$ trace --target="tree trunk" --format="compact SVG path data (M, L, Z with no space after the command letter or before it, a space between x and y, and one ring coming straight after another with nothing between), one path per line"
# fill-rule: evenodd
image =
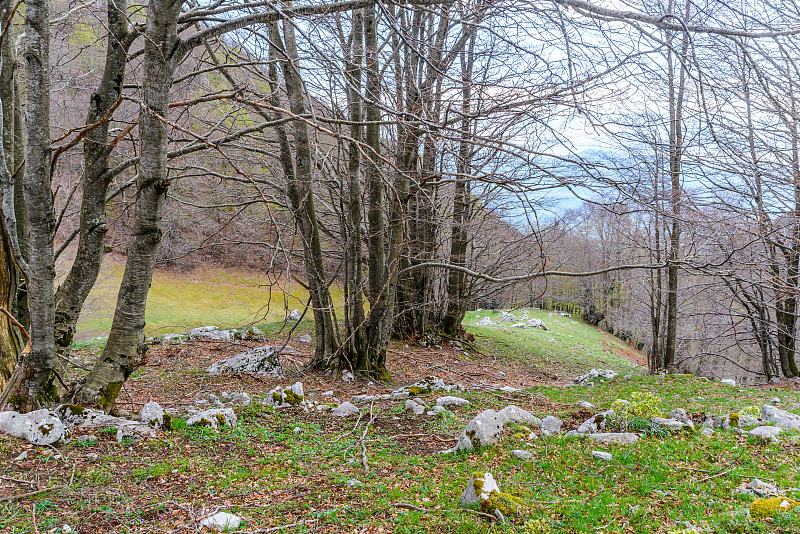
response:
M22 362L20 392L20 406L24 411L37 406L47 380L55 366L54 333L54 284L55 276L53 250L55 219L51 186L50 109L49 27L49 0L31 0L26 5L24 51L26 78L26 130L27 134L25 156L26 163L23 182L24 203L30 208L30 260L28 264L27 283L31 331L30 350Z
M346 73L351 139L348 148L348 172L347 205L345 217L346 239L346 300L345 304L346 326L346 348L348 361L355 362L361 354L366 353L368 342L364 308L362 239L362 207L360 178L361 172L361 144L363 140L361 82L364 57L364 20L363 13L360 9L352 14L352 24L350 51L346 56Z
M313 195L313 172L311 142L306 123L297 119L293 124L293 132L295 153L293 173L288 177L288 190L297 225L303 242L305 267L315 322L315 354L309 366L315 369L342 369L344 365L338 342L332 302L327 281ZM282 71L291 112L300 116L306 114L304 85L299 73L299 60L292 21L284 20L282 43L277 23L272 23L271 44L278 49ZM289 162L283 161L284 169L288 168Z
M96 403L109 412L114 408L117 397L124 382L140 363L147 348L144 343L145 309L158 249L162 236L161 223L163 207L170 181L167 175L167 160L168 132L161 118L168 116L169 96L175 68L182 58L183 52L177 37L177 20L182 3L174 0L151 0L148 7L144 44L144 74L142 84L143 103L139 118L140 140L140 159L133 232L109 338L102 354L82 387L75 394L75 401L81 404Z
M114 175L108 172L110 149L108 135L111 113L120 96L125 73L128 49L132 41L127 18L127 0L109 0L107 8L109 32L104 73L98 88L90 98L86 126L101 123L88 132L84 139L84 165L78 248L75 260L66 278L56 293L55 340L57 351L62 354L68 354L74 335L77 321L84 303L98 276L105 251L104 237L108 229L105 221L107 190Z
M368 195L368 279L370 310L367 318L368 326L368 346L366 352L362 353L354 363L357 371L378 379L388 379L385 363L393 312L393 294L389 287L389 273L386 263L386 240L387 236L386 219L385 194L380 162L381 147L380 132L381 111L379 106L380 98L380 81L378 57L377 21L374 3L364 9L364 30L366 81L366 92L365 111L367 124L365 130L365 141L368 148L368 157L365 168L365 178Z
M462 93L462 117L459 150L454 188L453 211L451 234L450 264L466 268L466 254L468 242L469 204L469 183L472 170L471 122L470 118L472 103L472 75L474 63L474 49L476 34L473 30L467 50L461 53ZM453 269L448 272L447 301L447 311L442 321L441 328L444 334L453 337L458 337L466 311L465 295L466 291L464 273Z
M671 185L671 227L668 259L670 264L667 268L666 338L665 343L664 366L668 373L676 372L678 305L678 268L677 261L680 255L682 189L681 185L683 141L683 109L686 80L686 62L689 40L689 36L684 34L682 42L677 93L675 82L674 69L671 50L668 55L668 72L670 116L670 137L669 170ZM689 20L690 2L686 2L685 20Z

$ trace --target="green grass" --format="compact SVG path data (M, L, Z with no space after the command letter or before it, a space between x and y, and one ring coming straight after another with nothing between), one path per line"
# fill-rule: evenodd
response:
M594 367L615 369L621 376L592 386L539 385L514 394L477 389L462 394L471 404L453 410L453 417L412 417L405 413L402 399L375 403L376 422L364 433L367 418L338 420L301 409L278 410L258 405L237 408L240 426L215 431L185 426L185 419L176 418L173 431L139 444L116 444L112 437L95 444L68 444L63 451L71 461L90 452L102 453L98 463L81 463L72 485L21 503L0 503L0 533L33 532L32 503L42 532L67 522L74 528L96 528L99 523L116 532L148 532L193 531L189 509L195 514L208 503L245 518L245 532L292 525L290 532L450 533L687 533L693 530L714 533L800 533L798 513L786 513L772 520L753 520L746 515L751 498L733 495L734 489L756 477L774 483L790 497L800 498L800 452L800 435L785 434L779 442L766 444L732 432L720 432L710 439L697 433L653 431L642 418L630 420L643 434L635 445L604 447L581 438L550 437L527 441L510 428L496 446L467 453L435 454L453 444L436 438L457 436L469 420L482 410L515 404L539 416L555 415L568 420L581 400L594 403L598 412L610 408L618 398L630 400L634 393L649 393L659 398L654 403L665 413L674 408L715 416L759 406L778 396L784 409L800 413L800 392L789 389L732 387L686 375L643 376L640 354L618 340L575 319L548 316L548 312L529 310L528 316L543 319L549 331L472 326L490 312L468 313L464 324L483 353L496 355L498 370L508 361L525 363L567 377ZM472 471L492 472L503 490L520 497L526 503L524 513L503 526L458 508L458 499ZM71 470L51 458L37 465L44 485L67 485ZM184 302L196 302L209 296L183 277ZM16 441L0 438L0 458L11 458L17 453ZM0 466L1 475L19 478L28 476L4 461ZM234 274L216 280L245 288L249 278ZM591 457L592 450L608 450L615 458L607 464ZM535 455L531 461L518 460L510 452L522 448ZM369 471L363 469L360 436L364 435ZM331 385L316 378L308 391L326 389ZM404 502L430 511L424 512L395 507ZM346 484L353 477L364 484L353 488ZM420 396L433 405L436 393ZM404 434L420 436L411 445ZM95 350L102 344L94 341L85 348ZM228 309L222 310L230 320L236 315ZM155 308L166 314L166 304ZM101 429L93 433L108 438Z
M303 309L308 299L308 292L296 283L285 286L266 275L233 269L213 268L204 268L184 273L156 270L148 298L146 316L146 335L153 336L176 332L183 332L197 326L214 325L222 327L235 327L249 324L270 322L285 318L285 309ZM84 342L94 338L108 335L118 291L124 270L124 262L107 257L97 284L90 293L78 324L76 338ZM335 305L340 306L343 301L341 290L334 286L331 290Z
M475 335L480 348L487 352L511 359L535 364L545 371L578 372L595 367L612 369L622 374L631 373L641 374L645 370L643 355L617 338L586 324L578 318L551 316L547 311L531 309L520 309L513 312L519 319L526 311L529 318L538 318L546 324L547 331L536 328L511 328L511 323L500 323L500 312L484 311L467 313L463 323L467 331ZM474 325L485 317L490 317L497 324L483 327Z

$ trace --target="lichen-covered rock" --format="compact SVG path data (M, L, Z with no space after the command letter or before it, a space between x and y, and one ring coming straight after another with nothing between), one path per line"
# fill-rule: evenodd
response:
M628 445L635 444L639 439L638 434L632 433L595 433L593 434L589 434L588 437L598 443L608 445L613 444Z
M469 404L468 400L453 396L445 396L437 398L436 403L437 406L442 406L446 407L451 406L465 406Z
M618 376L618 373L612 370L606 369L591 369L588 373L574 378L573 383L581 385L587 385L591 384L598 379L603 379L610 380Z
M407 399L405 402L405 410L412 412L416 415L422 415L425 411L425 406L416 399Z
M479 321L474 324L477 326L491 326L495 324L490 317L485 317Z
M759 519L770 518L776 517L776 515L790 511L799 505L800 501L794 499L782 497L768 497L770 498L756 499L750 505L749 510L751 517Z
M284 373L278 353L274 348L268 345L263 345L238 354L230 358L216 362L207 369L207 372L212 375L219 375L225 373L240 373L267 376L273 378L284 378Z
M269 403L276 407L281 408L304 405L305 401L303 386L302 382L297 382L290 387L279 387L275 388L268 393L266 398Z
M187 426L198 426L215 429L225 426L235 427L237 423L237 419L234 411L230 408L216 408L202 411L191 416L186 423Z
M795 414L768 404L762 405L761 414L761 419L766 424L772 424L781 428L789 430L796 429L800 429L800 416Z
M504 430L506 424L512 422L526 424L540 425L540 420L525 410L512 405L498 411L489 409L482 412L468 423L465 429L458 438L456 446L443 452L446 453L494 445Z
M560 433L563 422L559 418L552 416L548 416L541 420L540 427L541 431L544 436L548 436Z
M200 527L209 529L213 531L236 531L241 525L241 520L238 516L225 512L219 512L200 521Z
M36 446L46 446L60 443L69 438L71 433L53 411L43 409L23 414L12 411L0 413L0 431L19 438L23 438Z
M266 340L266 337L263 331L262 331L254 325L247 328L239 330L235 332L235 337L238 339L256 341L262 341Z
M770 441L774 441L783 430L782 428L771 426L759 426L749 431L749 436L757 438L765 442Z
M303 334L299 336L298 341L302 343L310 344L314 341L313 340L310 334Z
M235 332L231 330L220 329L215 326L205 326L203 327L198 327L191 330L188 335L190 340L192 340L226 342L232 342L235 338Z
M302 318L302 314L298 309L294 309L287 315L287 319L291 321L298 321Z
M143 423L158 429L162 428L166 429L170 429L172 424L172 418L170 414L165 413L162 407L155 401L150 401L144 405L140 413L140 418Z

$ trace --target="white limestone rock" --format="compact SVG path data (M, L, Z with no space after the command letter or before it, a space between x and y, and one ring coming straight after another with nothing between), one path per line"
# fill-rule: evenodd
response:
M773 441L783 432L783 429L778 427L772 426L759 426L749 431L748 434L752 437L757 438L764 442Z
M498 411L490 409L482 412L469 422L458 438L456 446L443 452L446 453L494 445L503 432L506 425L511 422L529 424L540 425L540 420L525 410L512 405Z
M425 406L416 399L407 399L405 402L405 410L412 412L416 415L422 415L425 411Z
M343 402L336 407L332 412L332 415L338 417L344 417L352 415L359 414L360 412L359 408L349 402Z
M436 400L436 405L446 407L451 406L455 406L459 407L468 405L469 401L468 400L453 396L446 396L440 397Z
M728 379L730 378L726 379L722 379L721 378L720 383L734 387L736 386L736 381L733 379Z
M294 309L287 315L287 319L291 321L298 321L302 318L302 314L298 309Z
M487 316L475 323L476 326L483 326L481 327L487 326L491 326L495 324L490 317Z
M162 407L156 401L150 401L144 405L140 413L140 418L143 423L157 429L164 428L171 428L172 419L170 415L165 413Z
M232 408L216 408L202 411L191 416L186 423L187 426L200 426L215 429L226 426L235 427L237 423L237 418Z
M215 375L239 373L266 376L272 378L282 378L285 376L278 353L272 346L264 345L240 353L230 358L218 361L211 365L207 370L208 374Z
M587 373L574 378L573 381L576 384L584 385L593 383L596 379L603 379L610 380L618 376L618 373L612 370L606 369L592 369Z
M211 516L204 518L200 523L200 527L208 529L218 532L229 531L234 531L240 528L242 521L238 516L225 512L219 512Z
M613 457L611 453L600 451L592 451L592 453L591 454L593 458L600 460L609 462L613 460Z
M548 436L560 433L563 422L559 418L552 416L548 416L541 420L540 427L541 431L544 436Z
M595 433L587 435L589 438L598 443L606 445L616 444L623 445L631 445L637 443L639 439L638 434L632 433Z
M220 329L215 326L204 326L191 329L188 335L190 340L225 342L232 342L235 338L235 332L231 330Z
M503 311L501 315L501 322L510 322L512 323L517 321L517 320L514 314L504 311Z

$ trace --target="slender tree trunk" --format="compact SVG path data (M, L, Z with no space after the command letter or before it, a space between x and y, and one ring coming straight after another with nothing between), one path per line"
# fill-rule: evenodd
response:
M24 281L15 261L11 237L6 221L11 223L15 239L19 240L20 231L19 214L26 214L21 196L21 180L15 180L12 174L16 168L17 144L21 143L22 139L15 138L15 120L19 117L18 108L19 101L16 83L16 64L14 50L15 26L10 24L2 41L2 53L0 59L0 117L2 124L0 128L3 138L0 148L3 152L0 167L1 182L0 191L0 209L9 214L9 218L0 217L0 305L13 313L18 311L16 300ZM0 392L4 389L15 368L22 347L21 338L18 328L12 324L8 316L3 313L0 319ZM10 0L0 0L0 13L10 14L11 6ZM28 257L20 250L18 252L24 260ZM27 323L27 314L22 319Z
M315 322L315 354L309 366L316 369L341 369L344 365L339 348L331 298L327 281L315 208L313 189L312 147L307 125L302 120L293 121L293 132L295 153L293 174L289 178L289 195L300 234L303 241L305 266ZM299 60L292 21L284 20L282 43L277 23L273 24L271 34L272 46L277 47L291 112L296 115L306 114L304 85L299 73Z
M182 3L177 0L151 0L148 7L144 44L144 73L142 83L142 107L139 118L140 140L140 159L133 232L109 338L102 354L82 387L75 393L75 401L81 404L96 403L108 411L114 408L117 397L124 382L140 363L147 348L144 342L145 308L159 246L162 237L161 222L164 202L170 182L167 173L167 154L168 132L161 118L168 116L169 96L175 68L184 54L177 37L177 20Z
M56 359L54 345L54 285L55 275L53 255L55 220L51 183L50 114L49 17L49 0L32 0L26 3L24 55L26 76L26 163L23 185L23 191L26 205L30 208L30 258L27 276L31 334L30 350L22 363L20 391L20 407L25 410L35 407L51 372L55 366Z
M364 57L364 19L362 10L357 10L352 16L351 42L346 71L349 117L351 122L350 133L351 140L348 147L348 172L347 205L345 220L345 226L347 230L346 255L346 332L348 361L354 362L367 351L368 341L364 307L362 237L362 207L360 178L361 172L361 144L363 140L361 82Z
M90 97L86 126L101 123L88 132L84 139L84 165L78 248L75 260L68 274L56 293L55 338L57 352L67 354L73 339L77 322L84 303L98 276L105 251L104 237L108 229L105 221L106 213L106 196L112 177L108 171L110 149L108 135L111 114L120 97L127 63L127 51L132 41L127 16L127 0L109 0L107 8L109 32L104 73L98 88Z
M679 280L677 261L680 255L680 249L682 190L681 186L683 142L683 109L686 79L686 61L689 35L683 35L678 81L676 87L672 55L669 51L668 63L669 73L670 139L669 170L671 185L671 227L668 258L671 264L667 267L667 303L666 318L667 322L664 361L667 372L676 372L676 366ZM686 2L685 21L689 18L690 2Z
M466 268L466 255L468 240L467 228L469 221L469 178L472 172L471 163L472 148L471 141L472 123L470 119L472 104L472 75L474 63L474 50L476 35L474 30L466 51L461 53L462 95L462 117L457 168L454 187L453 216L451 235L450 264ZM457 337L461 331L461 324L466 313L465 292L465 274L456 270L449 270L447 291L448 297L448 307L442 322L442 332L452 337Z
M360 372L378 379L388 379L388 372L385 365L386 355L393 316L393 290L390 291L390 275L386 261L387 234L385 193L381 168L381 152L380 131L381 111L379 106L380 98L380 80L378 58L377 22L375 5L373 4L364 9L364 32L366 79L366 99L364 103L367 125L365 129L365 141L369 151L365 169L365 178L369 202L368 209L368 279L370 310L367 318L368 330L368 343L367 352L360 354L355 363L356 369Z

